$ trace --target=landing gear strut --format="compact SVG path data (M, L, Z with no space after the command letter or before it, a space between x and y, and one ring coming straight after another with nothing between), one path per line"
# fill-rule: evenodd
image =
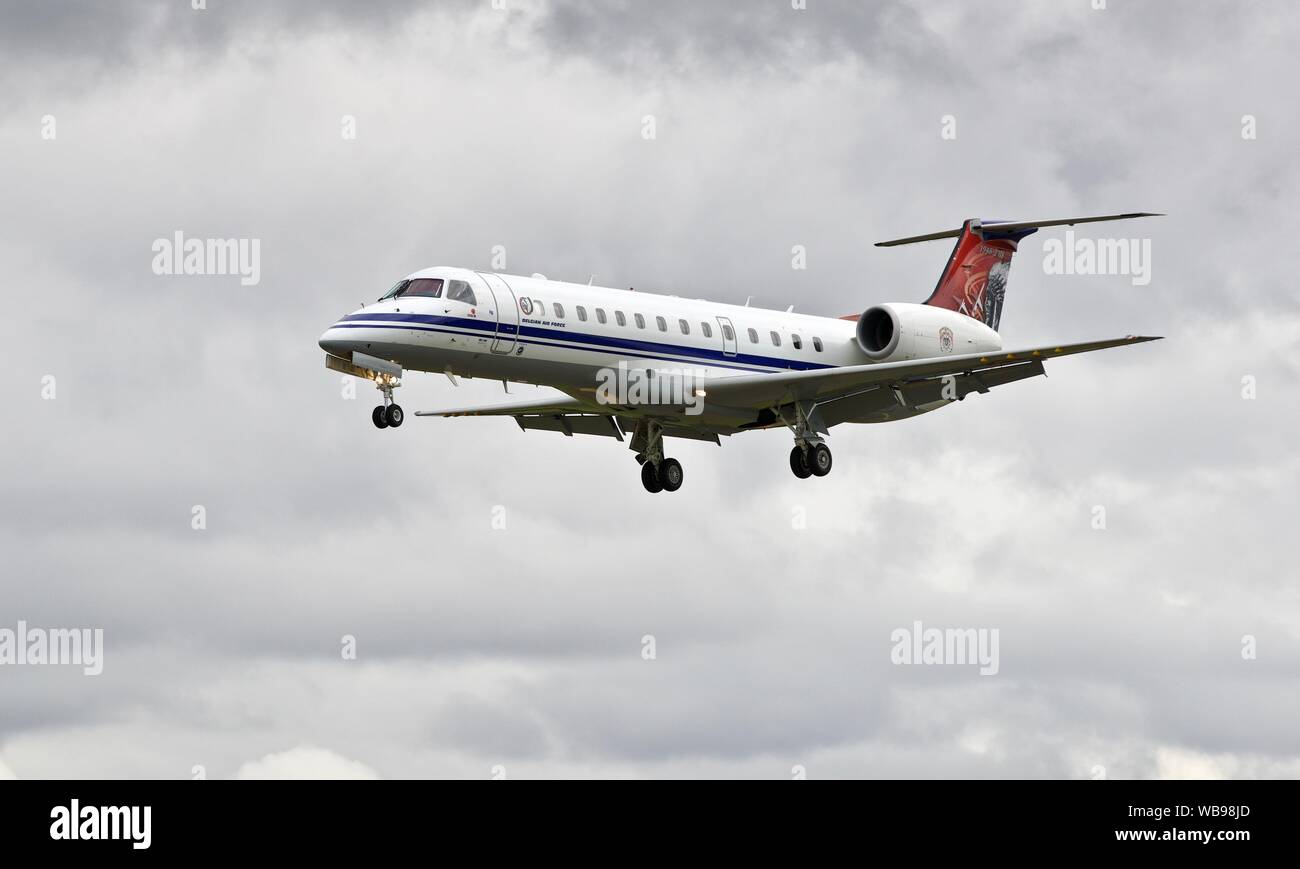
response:
M674 492L680 488L684 478L681 464L676 459L663 457L662 424L652 420L643 420L637 424L629 446L636 451L637 461L642 464L641 477L643 485L648 492L655 493L662 491Z
M833 462L831 451L821 436L826 430L817 412L815 402L798 402L793 405L795 418L793 422L778 410L778 414L794 434L795 445L790 454L790 467L795 476L801 479L805 479L811 476L825 476L830 472Z
M372 410L372 422L379 429L400 427L404 419L404 413L401 407L393 401L393 389L401 384L397 379L387 374L380 374L376 380L376 385L383 395L383 403Z

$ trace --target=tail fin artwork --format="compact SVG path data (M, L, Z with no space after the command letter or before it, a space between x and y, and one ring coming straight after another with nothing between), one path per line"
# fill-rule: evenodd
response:
M960 228L877 243L878 248L956 237L957 241L933 292L924 304L955 311L981 321L996 331L999 327L1011 261L1020 240L1044 227L1079 224L1159 215L1151 213L1128 213L1115 215L1033 221L1007 221L967 219Z

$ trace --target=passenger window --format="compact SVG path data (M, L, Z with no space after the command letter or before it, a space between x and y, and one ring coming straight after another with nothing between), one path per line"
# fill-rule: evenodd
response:
M565 315L563 307L560 303L553 303L553 307L556 319L563 319Z
M680 319L679 324L682 334L686 335L690 335L690 330L689 323L684 319Z
M443 288L443 279L417 279L411 281L404 291L399 294L403 297L414 296L437 298L441 296Z
M753 328L748 328L748 336L750 341L755 344L759 343L759 339L757 331Z
M635 322L638 329L645 329L645 320L642 314L636 313L634 316Z
M598 323L603 324L607 324L607 318L606 314L604 310L600 308L596 308L595 310Z
M467 282L459 280L449 280L447 286L446 299L463 302L472 306L477 306L475 295Z
M781 338L777 331L771 331L770 334L771 339L774 346L779 347L781 346Z
M818 337L813 337L813 345L816 352L822 352L823 346L821 339Z
M667 326L665 318L661 316L657 316L656 320L658 327L661 332L667 332Z
M576 312L579 320L583 322L587 321L587 313L585 307L578 305L576 308Z
M706 322L701 323L702 332L706 338L712 338L712 330L710 324Z
M797 334L792 334L791 339L794 349L798 350L802 348L802 341L801 337Z
M724 337L727 341L733 341L735 337L732 327L729 325L724 323L722 326Z
M619 326L626 326L626 318L623 312L615 310L615 315L616 321Z

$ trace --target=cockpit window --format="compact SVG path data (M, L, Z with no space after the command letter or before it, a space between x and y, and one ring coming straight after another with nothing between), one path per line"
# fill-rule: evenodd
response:
M401 294L411 282L408 280L401 280L395 284L392 288L378 300L382 301L395 298Z
M431 297L436 298L442 296L443 284L443 279L416 279L409 282L409 286L399 294L403 297Z
M477 305L475 295L467 282L459 280L449 280L448 285L446 298L450 300L461 301L473 306Z

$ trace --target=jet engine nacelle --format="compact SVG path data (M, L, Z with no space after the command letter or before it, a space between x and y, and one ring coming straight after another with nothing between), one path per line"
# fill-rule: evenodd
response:
M857 321L856 339L859 347L870 360L877 362L889 362L940 356L999 351L1002 346L999 334L980 321L954 311L922 304L890 303L870 307Z

